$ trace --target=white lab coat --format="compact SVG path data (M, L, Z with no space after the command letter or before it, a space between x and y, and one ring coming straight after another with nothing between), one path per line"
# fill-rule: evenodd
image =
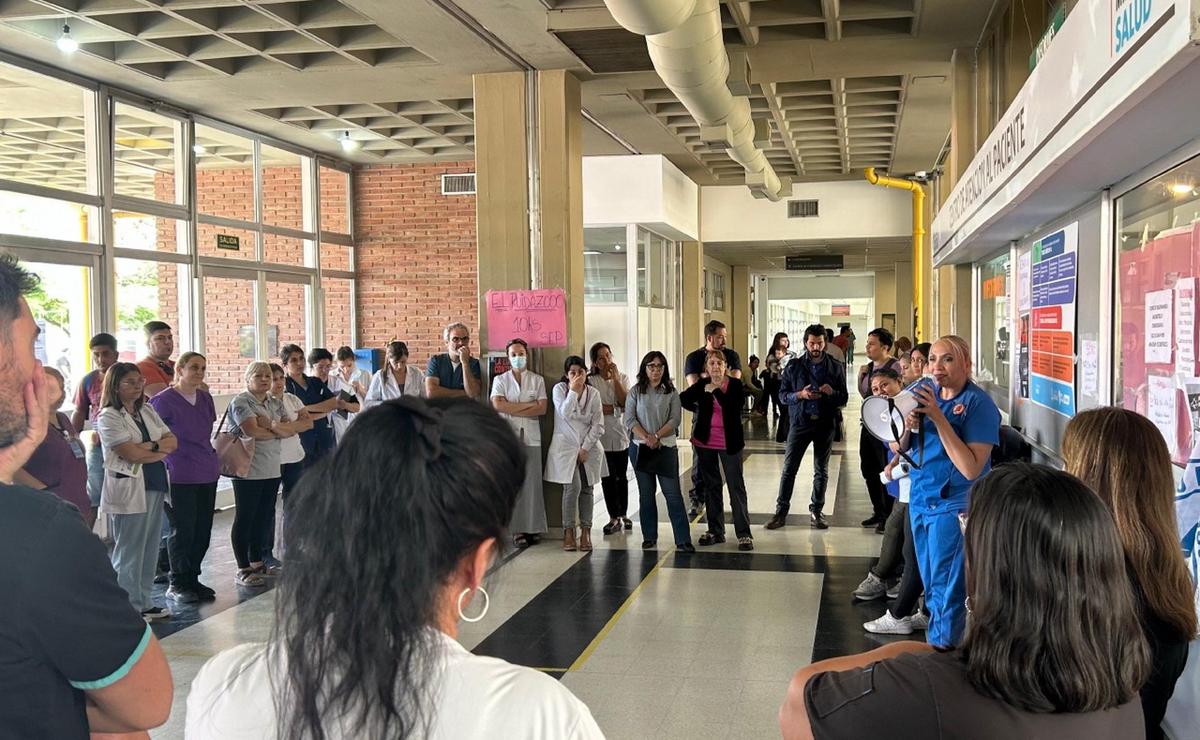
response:
M406 372L405 384L403 388L399 388L390 367L385 367L375 373L371 378L368 391L362 405L364 411L385 401L399 398L403 396L424 397L425 393L425 378L424 369L414 365L409 365Z
M547 455L544 477L546 481L563 484L571 483L576 470L578 451L583 449L588 451L588 460L584 465L589 485L595 485L608 473L604 452L600 442L605 429L600 395L595 388L586 385L582 399L563 381L554 386L552 396L555 419L553 435Z

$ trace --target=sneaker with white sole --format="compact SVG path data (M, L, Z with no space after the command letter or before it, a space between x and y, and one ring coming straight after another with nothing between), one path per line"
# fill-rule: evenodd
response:
M898 598L900 589L900 579L895 579L895 581L887 588L886 595L889 600L893 600Z
M911 618L907 617L896 619L889 610L884 615L877 619L863 624L863 627L866 631L877 634L886 634L907 635L913 633L913 627L911 623Z
M854 598L858 600L866 601L883 598L887 590L887 584L873 573L869 571L867 577L861 582L853 593Z
M908 618L911 626L913 630L917 630L926 631L929 624L929 615L919 610L915 614Z

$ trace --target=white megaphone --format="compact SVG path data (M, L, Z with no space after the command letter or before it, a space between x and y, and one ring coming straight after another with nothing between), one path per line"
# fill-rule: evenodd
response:
M924 384L932 388L932 381L923 377L894 397L870 396L863 401L861 409L862 422L869 433L885 443L898 442L906 427L906 417L918 407L920 403L914 393L915 389Z

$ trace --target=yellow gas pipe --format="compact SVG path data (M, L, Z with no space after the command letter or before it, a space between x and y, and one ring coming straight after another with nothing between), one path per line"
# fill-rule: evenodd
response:
M921 342L920 320L923 315L923 275L925 268L922 262L922 245L925 234L924 217L924 189L920 183L909 180L877 175L874 168L866 168L865 175L869 184L906 190L912 192L913 211L912 216L912 232L913 300L915 308L914 327L915 342Z

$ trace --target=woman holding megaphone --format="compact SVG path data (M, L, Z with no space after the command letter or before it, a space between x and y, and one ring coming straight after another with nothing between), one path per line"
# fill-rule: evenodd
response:
M906 429L896 447L907 452L919 438L923 447L915 457L921 466L912 468L909 512L919 570L924 581L930 618L927 635L928 643L940 647L954 647L962 638L967 610L963 554L964 543L958 515L967 511L969 490L973 482L989 471L992 448L999 443L1000 413L989 395L971 380L972 364L969 345L960 337L951 335L940 338L930 347L928 369L930 377L911 387L919 405L906 416ZM895 461L888 465L889 474Z

